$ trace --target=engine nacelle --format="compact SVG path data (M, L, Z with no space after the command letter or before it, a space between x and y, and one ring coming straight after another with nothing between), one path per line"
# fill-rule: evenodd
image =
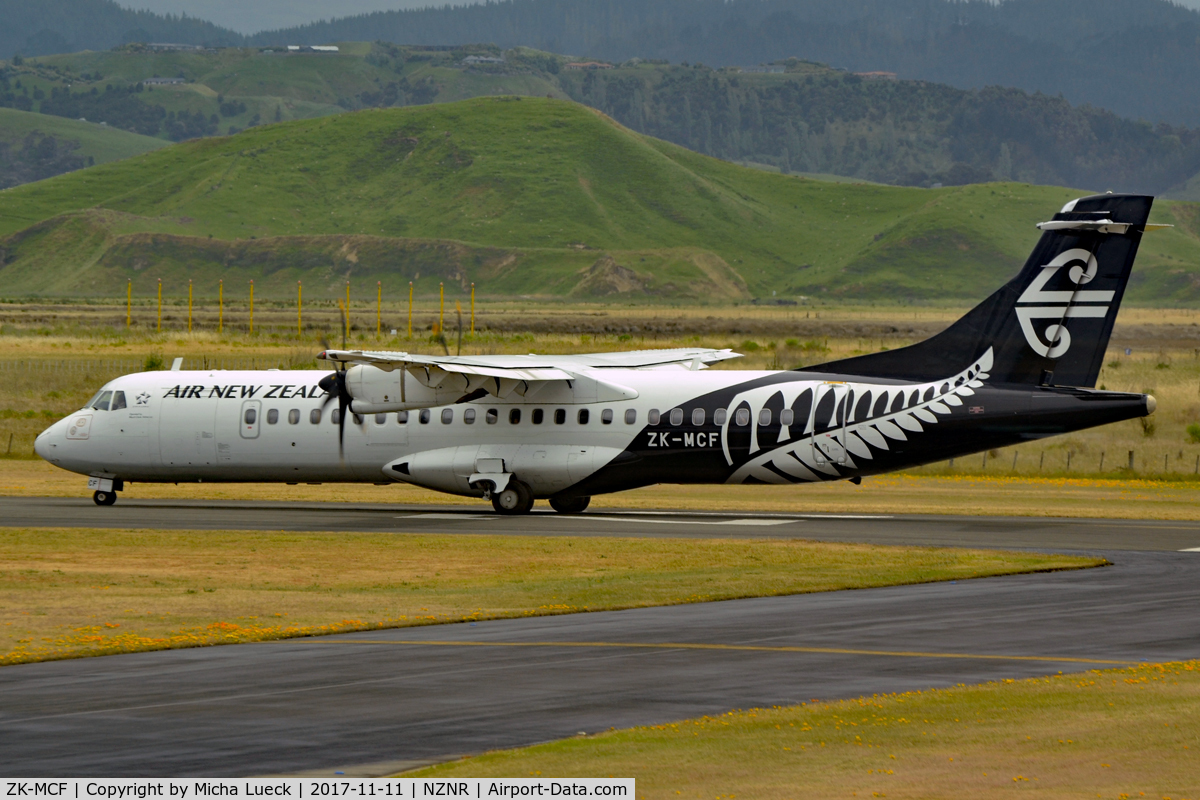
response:
M353 398L352 411L360 415L426 408L452 404L467 394L468 384L466 377L459 374L445 374L436 386L427 385L404 369L388 371L373 366L355 365L346 370L346 388Z

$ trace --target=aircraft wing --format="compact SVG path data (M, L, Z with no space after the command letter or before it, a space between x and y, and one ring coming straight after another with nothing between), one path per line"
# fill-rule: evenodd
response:
M345 365L369 365L388 371L396 369L426 369L461 374L529 381L571 380L579 370L612 368L649 369L677 366L695 370L720 361L741 356L731 351L700 348L668 349L554 356L524 355L429 356L396 351L325 350L317 358Z

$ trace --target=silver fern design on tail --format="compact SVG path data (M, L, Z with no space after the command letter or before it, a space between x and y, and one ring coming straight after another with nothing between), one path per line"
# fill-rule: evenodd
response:
M737 410L748 407L751 421L749 459L734 471L726 483L737 484L750 480L779 484L836 480L856 470L875 457L873 453L889 451L889 441L906 442L948 415L987 380L994 361L991 347L975 363L952 377L923 384L887 385L853 382L800 382L760 387L738 394L729 405L732 412L720 431L724 455L730 466L734 465L729 436ZM780 429L775 445L764 448L760 442L758 421L764 409L781 406L793 412ZM832 402L821 404L832 394Z

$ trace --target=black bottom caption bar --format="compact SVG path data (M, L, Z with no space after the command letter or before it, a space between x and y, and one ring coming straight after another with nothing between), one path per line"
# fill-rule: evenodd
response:
M0 781L3 791L1 798L63 798L67 800L149 800L156 797L171 800L201 800L220 797L257 798L363 798L421 800L425 798L533 798L580 797L635 798L635 779L560 778L458 779L450 780L401 778L336 780L288 778L274 779L21 779Z

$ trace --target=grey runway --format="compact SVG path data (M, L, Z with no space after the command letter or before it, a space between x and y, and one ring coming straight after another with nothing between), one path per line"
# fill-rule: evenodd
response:
M414 762L628 726L747 708L1115 666L1122 663L1200 658L1200 552L1162 552L1200 546L1200 525L1024 519L794 517L604 513L575 518L543 515L514 519L446 509L256 507L252 504L129 504L108 524L140 526L240 528L270 517L273 529L498 532L556 535L767 536L1083 550L1105 554L1114 565L1097 569L922 585L409 629L14 666L0 670L0 775L227 776L341 769L368 763ZM94 524L114 512L63 500L9 501L0 504L6 524Z
M780 514L609 511L600 509L577 516L563 516L547 510L521 517L496 516L485 503L473 507L342 503L272 503L248 501L189 501L121 500L116 506L101 508L85 498L28 498L4 497L0 499L0 526L43 526L107 528L318 531L352 532L510 534L569 536L656 536L660 537L803 538L848 542L1095 551L1126 550L1182 550L1200 547L1200 522L1168 522L1132 520L922 515Z

